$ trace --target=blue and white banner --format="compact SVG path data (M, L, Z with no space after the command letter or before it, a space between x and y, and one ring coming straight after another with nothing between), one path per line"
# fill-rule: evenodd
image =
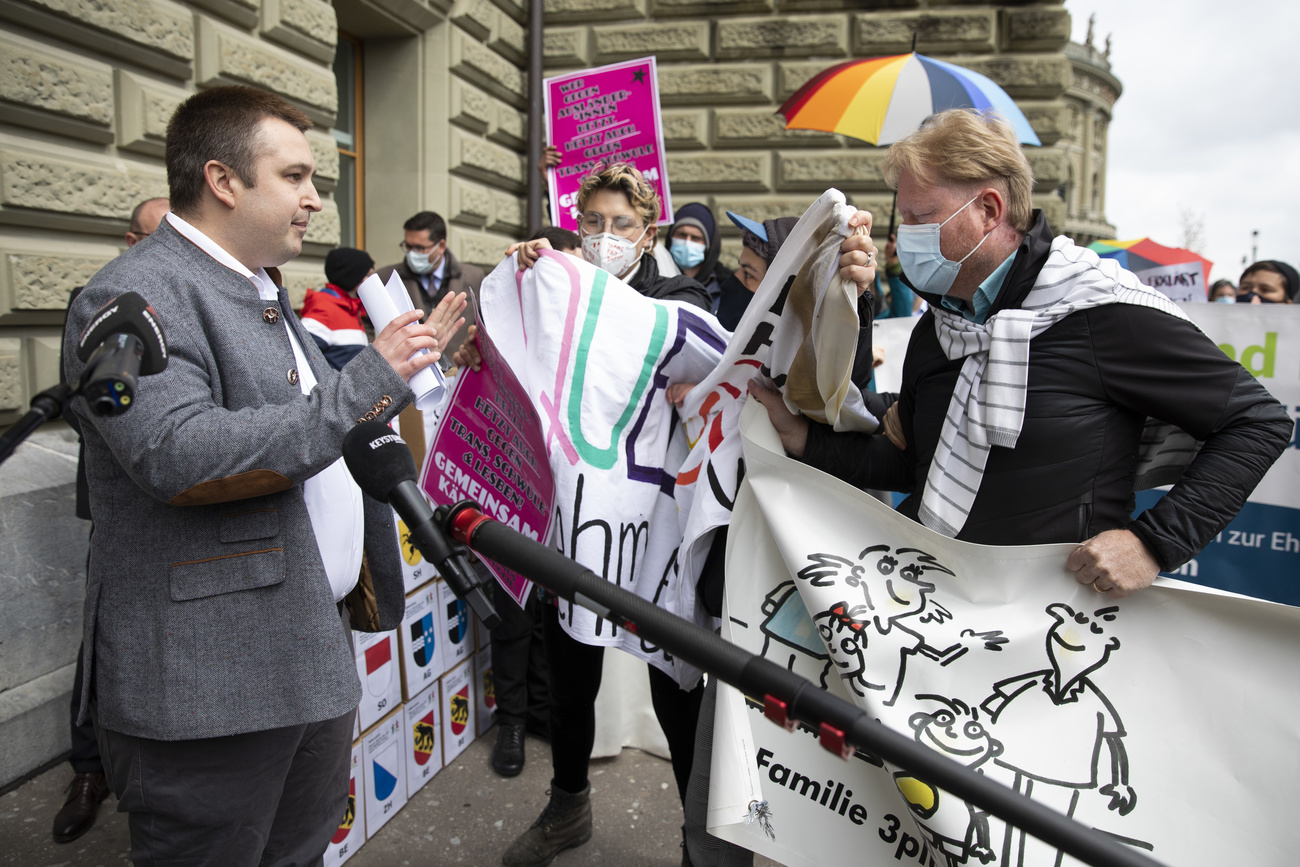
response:
M1261 481L1238 516L1203 551L1172 575L1192 582L1293 605L1300 603L1300 426L1287 449ZM1289 305L1231 305L1183 303L1179 305L1223 351L1243 365L1300 421L1300 307ZM1154 489L1137 494L1138 511L1149 507L1164 494Z
M1241 512L1215 540L1178 571L1166 576L1292 605L1300 605L1300 503L1300 425L1289 446L1253 492ZM1180 307L1224 352L1242 364L1300 423L1300 305L1230 305L1181 302ZM877 391L898 391L901 386L901 369L915 318L877 320L873 336L876 345L886 348L885 362L876 372ZM1136 493L1138 512L1156 503L1165 492L1157 489Z

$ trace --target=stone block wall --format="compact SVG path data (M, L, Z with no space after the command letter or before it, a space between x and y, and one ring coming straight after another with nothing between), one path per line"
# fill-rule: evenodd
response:
M531 169L526 165L528 112L527 39L527 4L508 0L457 0L450 15L450 127L445 131L448 160L447 202L428 205L448 219L448 247L462 260L489 270L499 263L507 246L526 235L526 197Z
M279 93L304 110L318 126L311 139L326 200L338 176L337 150L328 134L338 103L331 66L337 35L335 8L326 0L118 0L10 0L0 6L0 348L0 367L14 372L0 380L0 427L26 412L32 395L54 383L48 375L57 375L57 344L68 294L122 249L131 211L143 199L167 194L162 158L167 120L178 103L198 88L229 83L253 84ZM339 241L338 211L329 200L324 211L313 219L304 255L284 270L295 296L323 281L323 254Z
M723 213L727 208L757 219L800 213L827 187L839 187L855 205L874 211L878 236L886 232L892 195L879 172L885 149L835 134L786 130L777 107L809 79L830 66L852 59L909 52L915 34L917 51L977 70L1002 86L1021 105L1045 147L1029 149L1036 176L1036 203L1059 221L1064 212L1055 191L1063 182L1067 164L1053 146L1065 125L1063 96L1071 81L1070 63L1062 52L1070 33L1070 15L1060 2L988 3L926 0L546 0L545 68L548 75L651 54L656 56L674 203L701 201L710 205L724 230L724 249L734 258L739 249L736 232Z

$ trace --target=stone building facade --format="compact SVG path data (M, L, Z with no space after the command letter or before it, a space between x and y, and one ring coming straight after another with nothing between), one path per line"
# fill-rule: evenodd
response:
M726 208L759 220L802 212L814 197L833 185L877 217L876 233L883 236L888 224L892 195L879 172L885 150L835 134L785 130L777 107L818 71L850 59L908 52L915 32L917 52L949 60L990 77L1016 99L1044 144L1027 150L1036 175L1036 200L1055 227L1064 223L1064 203L1056 193L1067 177L1067 153L1055 146L1067 129L1069 114L1065 96L1072 84L1072 61L1063 53L1071 32L1070 14L1059 1L993 4L934 0L551 0L546 0L545 54L547 75L652 54L657 56L670 181L675 205L702 200L720 217ZM739 251L737 234L724 217L725 248L734 257Z
M166 195L163 135L173 107L196 89L227 83L252 84L280 93L312 117L311 143L324 210L312 218L302 256L281 270L294 298L323 283L323 255L342 241L367 248L381 265L399 260L402 221L424 208L452 216L451 247L470 262L494 263L524 228L526 97L526 0L59 0L0 0L0 429L26 413L33 395L58 381L60 336L68 295L122 250L132 208L146 198ZM0 593L0 741L0 788L68 749L68 695L80 633L88 527L73 516L76 437L57 422L41 429L0 470Z
M317 125L310 135L325 210L312 220L302 256L282 269L294 298L323 282L323 256L339 242L366 248L380 265L398 260L402 221L419 210L434 209L448 218L450 248L463 260L491 268L509 243L525 236L528 110L526 0L0 0L0 428L22 416L35 393L57 382L61 325L68 294L123 249L130 211L140 200L167 193L162 158L167 118L186 94L220 83L244 83L272 89L303 109ZM849 58L907 52L916 33L918 51L948 59L988 75L1018 100L1044 144L1029 151L1037 179L1036 199L1054 225L1068 224L1063 192L1084 203L1077 231L1104 225L1104 170L1085 187L1090 155L1104 157L1105 127L1071 119L1109 114L1067 47L1071 17L1060 2L981 3L958 0L544 0L546 75L653 54L657 57L674 202L701 201L758 219L797 213L830 185L878 215L877 234L887 225L891 196L879 173L884 150L831 134L786 131L775 109L814 73ZM67 750L67 697L80 630L87 527L72 516L75 437L55 423L40 431L0 469L0 592L0 736L8 746L0 758L0 787ZM720 220L733 264L740 245L727 220Z
M1056 146L1066 152L1066 179L1058 192L1065 205L1065 217L1060 229L1082 245L1098 240L1115 238L1115 227L1108 223L1105 215L1108 132L1114 105L1122 92L1122 85L1111 72L1108 47L1102 52L1092 45L1091 34L1084 44L1068 43L1063 50L1071 65L1071 81L1063 96L1067 109L1066 126Z

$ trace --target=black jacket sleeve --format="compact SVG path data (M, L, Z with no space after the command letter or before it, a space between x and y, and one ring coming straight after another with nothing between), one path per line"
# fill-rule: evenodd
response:
M1229 358L1192 323L1157 311L1128 305L1113 305L1088 312L1096 365L1107 395L1117 403L1179 427L1204 444L1170 492L1128 526L1151 549L1163 571L1173 571L1196 554L1239 513L1247 498L1289 443L1294 425L1286 409L1238 363Z

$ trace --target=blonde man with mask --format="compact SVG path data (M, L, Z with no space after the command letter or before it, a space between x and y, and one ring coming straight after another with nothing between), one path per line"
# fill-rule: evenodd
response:
M1141 590L1194 556L1232 519L1290 439L1292 423L1285 409L1243 368L1223 354L1174 304L1121 268L1053 232L1031 201L1033 174L1011 128L996 116L955 109L935 116L919 131L890 147L884 175L898 193L900 277L930 305L913 332L904 365L900 399L885 417L887 437L841 434L788 413L775 392L753 385L791 455L861 487L909 492L898 511L948 536L990 546L1077 542L1066 563L1078 582L1116 599ZM1144 449L1144 430L1166 445L1177 428L1202 443L1198 451L1167 449L1155 455ZM1130 508L1135 489L1177 482L1156 505L1133 520Z

